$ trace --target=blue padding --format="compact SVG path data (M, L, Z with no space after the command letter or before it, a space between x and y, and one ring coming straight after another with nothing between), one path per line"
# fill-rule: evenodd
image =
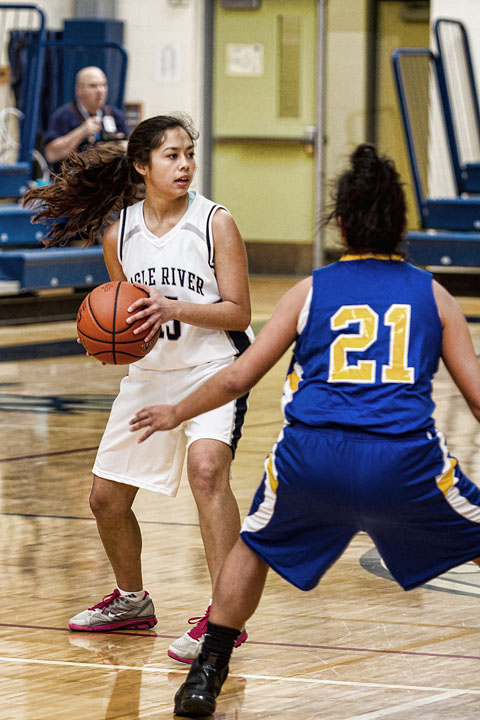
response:
M0 204L0 249L7 247L25 246L34 247L40 244L47 231L46 226L31 223L31 218L34 213L33 209L27 209L16 203L8 203L6 204Z
M480 232L430 232L412 231L407 234L408 256L417 265L458 266L480 267Z
M18 282L20 291L30 291L51 288L74 287L93 287L109 280L108 273L104 262L102 249L99 245L90 248L74 247L6 251L0 254L0 281Z
M432 199L425 200L421 209L424 227L437 230L480 231L480 197L463 197Z
M22 162L11 165L0 165L0 197L4 198L17 197L21 197L29 187L29 183L32 176L32 168L31 163Z
M463 183L463 188L465 192L476 193L480 193L480 163L467 163L463 166L461 171Z

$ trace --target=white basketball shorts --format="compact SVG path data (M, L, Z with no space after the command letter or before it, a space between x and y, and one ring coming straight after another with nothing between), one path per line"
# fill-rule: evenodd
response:
M108 422L99 446L92 473L99 477L158 492L175 497L180 482L186 451L193 442L199 439L214 439L225 443L231 447L233 455L240 436L248 403L246 396L187 421L173 430L156 432L141 444L137 442L144 430L130 431L129 420L144 407L159 404L175 404L206 381L211 376L235 360L231 357L190 368L161 372L154 370L144 370L131 365L127 376L121 381L119 393L113 404Z

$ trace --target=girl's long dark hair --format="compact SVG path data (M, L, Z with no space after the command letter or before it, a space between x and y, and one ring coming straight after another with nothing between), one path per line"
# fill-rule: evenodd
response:
M81 153L72 153L62 164L61 171L50 185L29 190L23 199L26 205L35 205L33 222L46 223L50 228L43 241L45 245L66 244L71 237L80 237L84 239L86 245L92 245L98 235L111 221L114 214L135 202L143 196L143 177L135 170L133 162L148 166L152 150L162 145L167 129L182 127L195 142L198 134L192 125L189 117L183 114L152 117L140 123L131 134L126 150L115 143L100 145Z
M324 219L325 224L333 220L341 225L342 233L349 252L372 252L404 255L403 249L404 233L406 222L406 201L400 177L392 160L386 156L378 154L374 146L369 144L360 144L350 156L350 167L339 176L335 184L331 209Z

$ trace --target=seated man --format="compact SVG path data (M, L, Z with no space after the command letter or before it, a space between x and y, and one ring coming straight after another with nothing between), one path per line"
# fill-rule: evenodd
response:
M106 76L100 68L93 66L89 66L82 69L77 73L75 88L75 100L60 107L54 112L50 120L44 139L44 154L54 173L59 171L61 162L73 151L81 151L98 142L125 139L130 133L130 129L126 123L122 114L118 109L106 105L108 86Z

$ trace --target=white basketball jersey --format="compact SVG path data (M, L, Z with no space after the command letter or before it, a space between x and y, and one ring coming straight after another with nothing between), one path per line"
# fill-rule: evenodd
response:
M221 301L214 269L214 251L211 225L214 214L221 206L196 193L186 212L175 226L162 237L158 237L147 228L143 214L144 200L122 211L120 218L118 242L118 256L127 280L151 286L167 297L200 304L211 304ZM170 370L200 365L211 361L235 356L247 348L254 336L250 328L245 332L229 332L198 327L174 320L162 326L158 341L149 354L135 364L139 369Z

